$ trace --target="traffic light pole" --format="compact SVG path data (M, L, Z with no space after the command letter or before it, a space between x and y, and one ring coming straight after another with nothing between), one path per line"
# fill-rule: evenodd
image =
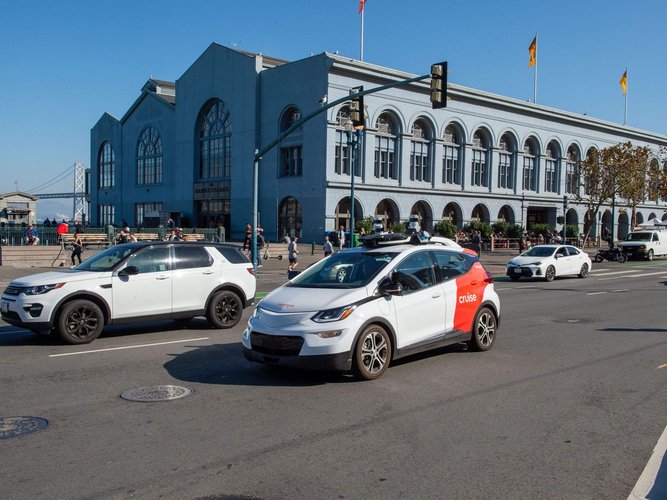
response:
M290 127L261 149L256 149L254 154L253 177L253 212L252 216L253 226L251 245L251 255L254 267L258 265L257 240L258 208L258 192L259 170L260 162L265 154L293 132L315 117L333 107L343 103L365 95L374 93L430 78L430 74L420 76L396 82L348 95L333 101L319 108L297 121ZM350 201L354 204L354 199ZM364 113L363 108L360 112Z

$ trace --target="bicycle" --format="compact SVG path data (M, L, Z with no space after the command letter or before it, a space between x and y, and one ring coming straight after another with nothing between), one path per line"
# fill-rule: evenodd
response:
M282 260L283 256L282 255L272 256L270 255L269 248L269 243L267 240L264 245L264 249L263 258L264 260L273 259Z

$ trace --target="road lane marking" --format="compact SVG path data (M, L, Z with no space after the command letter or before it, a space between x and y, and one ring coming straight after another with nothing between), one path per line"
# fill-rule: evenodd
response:
M587 293L588 296L592 295L605 294L609 292L606 291L602 291L598 292L593 292Z
M665 364L663 364L657 367L657 369L667 368L667 363Z
M604 272L600 273L600 272L591 271L591 274L595 274L596 278L598 276L608 276L618 274L630 273L637 272L636 268L631 270L618 271L608 272Z
M659 272L647 273L635 274L631 275L617 276L605 278L596 278L600 281L612 280L619 279L627 278L644 277L656 275L665 275L666 271L661 271Z
M180 340L146 344L108 348L84 351L66 353L56 354L49 355L49 357L59 357L86 354L129 349L158 346L179 343L191 342L196 341L205 340L209 340L209 337L203 337L199 338L195 338Z

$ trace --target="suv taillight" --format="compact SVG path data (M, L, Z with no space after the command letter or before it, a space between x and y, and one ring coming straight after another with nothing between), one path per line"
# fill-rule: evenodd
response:
M246 268L248 272L252 275L254 275L254 268L250 267L249 267L247 268Z

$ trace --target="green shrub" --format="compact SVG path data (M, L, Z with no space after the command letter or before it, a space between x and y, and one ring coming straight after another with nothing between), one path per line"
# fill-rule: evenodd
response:
M509 225L507 229L505 235L509 238L515 239L520 238L523 236L524 230L523 226L522 226L518 224L511 224L513 225Z
M576 224L568 224L566 227L566 236L569 238L573 238L578 236L579 228L580 227Z
M395 233L403 233L407 232L407 223L394 223L392 224L391 225L391 231Z
M536 235L542 234L545 238L552 235L554 229L549 225L547 224L539 223L540 224L535 224L529 228Z
M505 235L507 234L508 229L510 225L505 221L498 221L494 223L493 223L492 227L493 233L497 235L501 233Z
M373 217L369 216L361 220L356 221L355 224L355 232L359 232L362 227L364 228L366 234L370 234L372 233L373 221Z
M448 220L442 220L435 225L434 229L436 234L452 239L455 239L456 234L458 230L457 226L452 222Z
M483 238L487 238L491 236L492 232L491 225L487 223L479 221L475 221L465 225L467 226L463 229L467 231L467 232L471 230L479 230Z

